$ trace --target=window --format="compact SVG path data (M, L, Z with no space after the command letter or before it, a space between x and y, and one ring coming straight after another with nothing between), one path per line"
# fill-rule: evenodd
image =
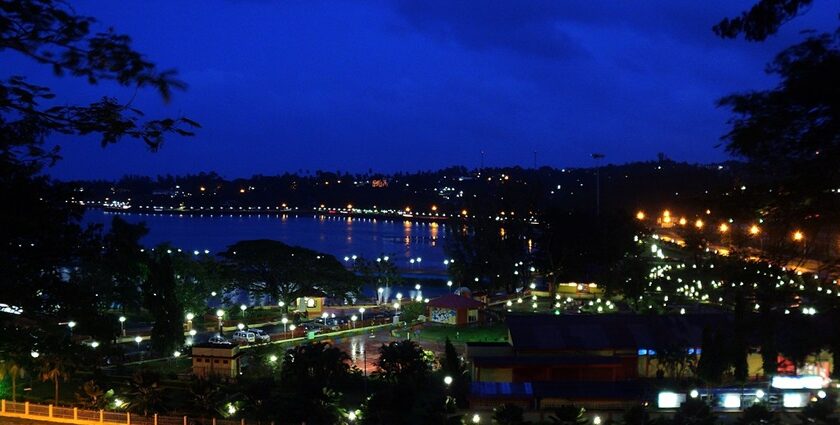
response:
M307 308L314 308L316 307L316 303L315 299L311 298L307 298L306 300L306 304Z
M228 364L229 363L228 360L223 360L223 364Z
M218 364L219 362L219 360L218 359L214 359L213 362L214 364Z

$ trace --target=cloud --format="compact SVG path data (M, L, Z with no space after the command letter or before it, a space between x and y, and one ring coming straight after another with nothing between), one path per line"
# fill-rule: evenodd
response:
M483 51L502 50L522 55L559 60L585 55L585 51L579 43L566 32L558 18L558 2L546 1L523 2L517 1L490 1L486 2L447 0L401 0L396 3L397 11L413 29L431 36L454 41L468 48Z

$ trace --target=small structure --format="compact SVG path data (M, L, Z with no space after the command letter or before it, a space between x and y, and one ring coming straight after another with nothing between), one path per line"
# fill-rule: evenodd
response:
M454 294L448 294L431 300L427 304L427 314L428 320L432 322L459 325L475 322L479 321L479 311L484 308L485 304L470 297Z
M211 376L216 376L225 379L234 379L239 375L241 367L241 359L242 355L239 345L233 344L219 344L203 343L192 346L192 370L194 375L201 378L205 378Z
M313 291L296 299L295 304L295 311L304 315L308 318L320 317L323 312L326 299L326 295L318 291Z

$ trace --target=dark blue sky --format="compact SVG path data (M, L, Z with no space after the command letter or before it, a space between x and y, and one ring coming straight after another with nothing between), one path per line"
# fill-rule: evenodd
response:
M838 13L832 1L819 1L805 16L790 23L777 36L762 44L717 39L709 29L722 17L735 15L753 2L732 0L686 1L666 0L637 2L578 0L525 1L433 0L380 1L102 0L78 2L75 9L132 36L137 47L163 68L177 68L190 87L165 106L153 92L139 94L135 101L149 116L186 115L204 125L195 138L171 138L160 152L151 154L138 142L127 141L103 150L94 140L60 139L65 159L50 172L60 178L111 178L126 174L182 173L215 170L228 177L310 170L388 171L430 169L459 164L477 167L482 149L486 152L485 165L531 165L536 150L539 165L591 166L590 152L604 152L609 163L653 159L658 151L678 160L709 162L726 158L717 144L730 114L713 106L716 99L735 90L766 88L775 83L762 70L777 50L800 39L799 31L806 28L831 29ZM133 93L106 85L91 87L67 77L56 81L48 70L19 58L11 58L12 72L52 86L64 102L92 101L106 94L128 99Z

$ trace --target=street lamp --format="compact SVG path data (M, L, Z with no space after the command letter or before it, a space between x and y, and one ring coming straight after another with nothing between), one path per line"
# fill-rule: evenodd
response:
M283 317L281 320L282 325L283 323L284 329L284 334L285 334L287 330L287 326L288 320L286 317Z
M245 326L243 323L239 323L238 322L237 327L240 331L243 330L244 330Z
M240 305L240 309L242 313L242 317L244 321L245 316L245 313L247 309L247 306L245 304L241 304L243 305Z
M450 376L445 376L443 380L445 384L446 385L448 386L452 384L453 380L454 379Z
M186 317L188 324L188 330L191 330L192 328L192 321L194 318L195 317L193 313L188 313L186 316Z
M41 354L37 351L34 350L30 352L30 354L33 359L37 359L40 355Z
M124 316L120 316L118 320L120 324L121 329L121 333L124 338L126 335L124 324L126 320L126 317Z
M358 310L361 316L361 321L364 322L364 314L366 310L364 307L362 307Z
M480 423L480 417L478 413L474 413L476 414L473 414L472 419L471 417L472 423L476 424Z
M219 333L221 334L223 331L223 317L225 313L225 311L221 309L216 310L216 315L218 319L219 327Z
M100 345L98 341L92 341L90 345L91 347L95 349Z
M356 315L352 315L351 317L351 321L353 326L354 329L355 327L355 323L358 318Z
M68 322L67 325L70 330L70 334L72 338L73 333L73 329L76 325L76 322L71 320L71 321Z
M453 285L453 284L452 280L448 280L446 284L447 284L447 285L450 289L451 291L451 289Z
M797 242L802 241L804 238L804 234L800 231L798 230L793 233L793 240Z

